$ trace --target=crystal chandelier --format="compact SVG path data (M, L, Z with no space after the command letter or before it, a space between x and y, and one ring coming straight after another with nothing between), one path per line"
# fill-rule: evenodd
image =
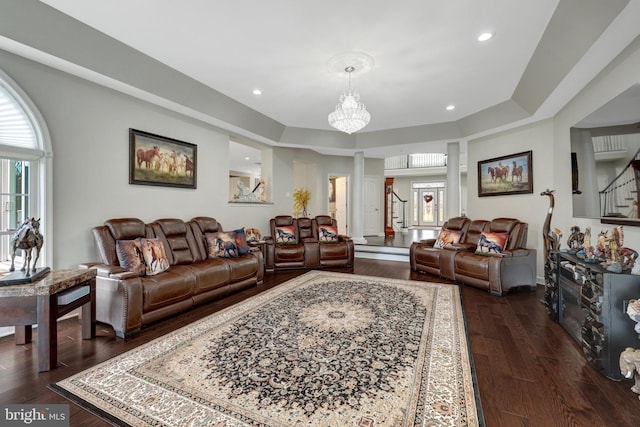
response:
M356 70L352 65L344 69L349 74L349 90L341 95L339 99L339 103L334 111L328 115L328 121L331 126L345 133L350 134L364 128L369 122L371 117L364 104L360 102L360 97L358 93L351 90L351 73Z

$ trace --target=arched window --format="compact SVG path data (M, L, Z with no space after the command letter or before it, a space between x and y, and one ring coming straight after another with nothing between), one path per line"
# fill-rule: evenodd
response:
M45 123L37 109L25 93L10 77L0 70L0 275L8 271L10 264L9 244L16 229L27 218L33 217L40 218L41 232L45 237L45 241L51 242L51 208L51 203L46 203L51 193L50 189L51 163L51 144ZM41 254L39 266L50 266L52 261L51 251L46 249L52 245L45 245ZM15 260L16 268L22 268L23 259L20 252Z

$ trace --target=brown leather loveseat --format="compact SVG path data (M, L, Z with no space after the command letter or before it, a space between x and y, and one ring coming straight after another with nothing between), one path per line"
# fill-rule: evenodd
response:
M287 269L306 268L339 267L353 267L354 253L354 246L351 237L338 234L336 221L327 215L320 215L313 218L296 218L287 215L283 215L270 219L270 229L271 235L265 237L265 262L267 271Z
M514 287L525 286L536 289L536 249L526 249L528 224L512 218L497 218L490 221L484 220L471 220L465 217L456 217L448 220L443 226L441 231L453 235L452 241L438 244L437 239L429 239L413 243L410 249L410 268L415 271L430 273L457 282L489 290L494 295L502 295ZM486 236L498 236L505 241L503 248L496 247Z
M263 256L258 248L246 248L246 253L223 244L226 240L214 240L220 236L228 240L236 232L223 232L222 226L214 219L209 217L198 217L186 222L179 219L160 219L148 224L137 218L111 219L92 229L99 260L81 265L85 268L97 269L96 288L96 317L98 321L111 325L119 338L123 338L139 331L143 326L206 302L220 298L230 293L262 283L264 274ZM211 256L212 242L220 242L220 247L236 257ZM125 254L139 254L139 259L134 255L125 258ZM156 270L148 270L155 263ZM146 251L148 242L151 251Z

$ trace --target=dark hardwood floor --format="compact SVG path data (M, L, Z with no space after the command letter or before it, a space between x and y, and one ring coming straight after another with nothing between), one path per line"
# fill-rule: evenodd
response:
M560 325L550 320L540 301L544 293L540 286L536 294L527 290L517 291L505 297L492 297L488 292L469 287L462 287L463 302L486 426L640 426L640 402L637 395L630 391L631 381L611 381L594 370L586 363L581 350ZM82 341L80 324L76 318L61 321L58 328L59 367L49 372L37 373L37 350L35 345L15 346L12 336L0 339L0 403L70 403L56 393L48 389L47 385L140 345L203 317L281 283L305 271L290 271L266 274L264 285L241 292L221 300L195 309L145 328L142 333L125 341L117 339L111 328L98 324L96 340ZM407 263L358 259L352 272L356 274L426 281L442 281L432 276L411 272ZM71 426L104 426L108 424L75 405L70 404Z

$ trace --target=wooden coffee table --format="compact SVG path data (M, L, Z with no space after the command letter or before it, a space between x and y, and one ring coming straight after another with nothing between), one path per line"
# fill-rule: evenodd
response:
M71 269L69 270L53 270L40 279L32 283L0 287L0 326L15 326L15 338L16 344L25 344L32 341L32 325L37 325L38 366L40 372L49 371L57 366L57 319L62 316L82 306L82 339L91 339L95 337L96 325L95 302L95 281L96 271L85 269Z

